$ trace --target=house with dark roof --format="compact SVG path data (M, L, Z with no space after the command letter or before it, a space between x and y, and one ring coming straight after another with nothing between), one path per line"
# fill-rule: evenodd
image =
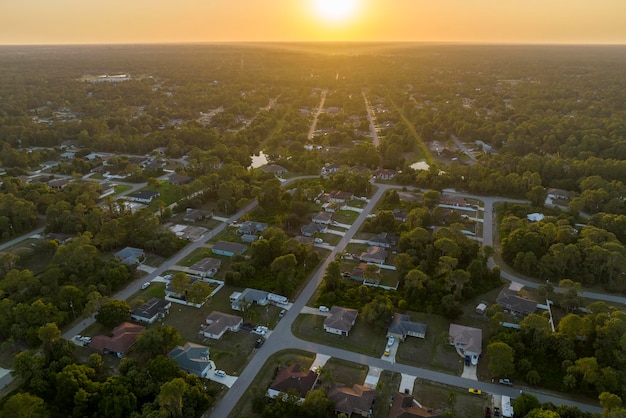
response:
M354 197L353 193L340 191L333 191L327 195L327 200L330 202L334 202L344 204L349 201Z
M321 174L325 176L329 174L335 173L341 169L342 165L338 163L331 163L333 164L328 164L324 167L322 168L321 173Z
M193 181L193 178L189 176L184 175L177 173L171 174L168 178L169 183L180 186L184 185L189 184Z
M397 244L398 239L395 235L385 232L381 232L381 233L370 239L366 242L370 245L386 248L390 248Z
M380 169L375 170L372 176L379 180L389 180L394 178L397 173L395 170L379 168Z
M478 356L482 353L482 330L477 328L469 327L456 324L450 324L449 330L450 344L454 346L458 350L465 355Z
M212 252L215 254L222 255L230 257L234 256L236 254L241 254L245 253L248 247L246 245L242 244L224 241L218 241L212 248Z
M131 311L131 319L140 322L144 322L150 324L154 323L157 320L164 317L169 314L169 310L171 307L171 301L155 298L154 298Z
M550 188L546 190L547 194L547 197L553 199L560 199L569 200L571 196L571 193L565 190L561 189L554 188Z
M467 207L468 205L464 198L460 196L451 195L447 194L442 194L440 197L440 204L443 205L461 207Z
M289 171L285 168L279 165L267 165L262 168L262 171L269 174L273 174L277 176L283 175L284 174L288 172Z
M237 230L240 235L255 235L264 231L269 226L265 223L261 222L249 221L244 221Z
M89 347L102 353L115 355L120 358L124 357L125 355L137 340L138 336L145 328L145 327L127 322L124 322L112 330L112 336L106 336L102 335L94 336L89 344Z
M330 316L325 319L323 325L325 331L331 333L344 336L348 336L349 332L354 325L359 312L355 309L345 308L337 306L333 306L330 310Z
M356 384L351 388L345 386L341 384L335 384L328 392L328 399L334 402L335 406L334 410L336 415L342 413L349 417L356 415L364 417L370 417L376 394L375 390L364 386Z
M321 224L328 225L332 223L332 215L331 213L323 212L319 212L319 213L312 217L312 222L317 224Z
M425 407L416 402L412 394L399 392L394 395L393 400L388 417L391 418L440 418L442 415L440 411L433 410L432 408Z
M241 292L234 292L230 295L231 309L238 311L244 311L253 303L262 306L266 306L269 302L268 297L270 293L264 291L250 288L246 288Z
M384 264L388 254L386 250L382 247L378 246L369 246L365 252L361 253L360 258L361 261L369 262L377 264Z
M520 297L517 291L507 288L501 290L496 300L496 302L504 308L509 310L513 313L521 315L533 314L537 307L537 302Z
M299 364L293 363L288 366L284 366L279 369L275 379L271 384L266 394L269 398L275 398L278 396L283 396L291 390L300 395L300 401L303 401L307 393L311 390L313 390L318 379L318 375L311 370L302 370Z
M221 265L221 260L209 257L206 257L190 266L189 269L190 270L202 277L212 277L218 272Z
M160 196L160 192L151 190L141 190L132 193L126 196L126 199L131 201L148 204Z
M128 265L139 264L143 261L145 257L144 250L137 248L131 247L127 247L114 254L114 257L120 261L124 264Z
M411 321L409 315L403 314L395 313L388 328L387 337L392 336L401 340L404 341L407 336L411 336L424 339L427 329L427 325L425 324Z
M183 346L177 346L168 353L168 357L172 358L178 365L181 369L194 374L202 378L205 378L212 367L209 357L209 348L195 343L188 342Z
M402 223L406 222L407 218L407 214L404 210L398 209L394 209L393 212L394 219L399 222L403 222Z
M301 227L301 231L302 235L306 237L310 237L317 233L323 233L327 232L327 225L314 223L310 223Z
M187 209L183 218L183 221L188 222L197 222L202 220L211 218L213 215L212 211L196 209L187 208Z
M226 331L236 332L239 331L240 327L243 322L243 318L233 315L222 313L223 312L213 311L206 318L206 324L201 325L199 333L207 338L220 339Z

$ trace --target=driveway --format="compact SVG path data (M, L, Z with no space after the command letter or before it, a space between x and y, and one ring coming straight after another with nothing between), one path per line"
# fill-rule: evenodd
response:
M381 357L382 360L388 361L391 363L395 363L396 359L395 359L397 351L399 347L400 340L397 337L394 342L389 348L389 355L387 356L383 354Z
M477 376L477 366L471 365L471 363L468 367L468 365L464 365L463 373L462 373L461 377L464 378L478 381Z
M314 371L318 369L319 368L323 367L330 358L330 356L318 353L313 363L309 369Z
M383 369L375 367L369 367L368 374L365 379L364 386L374 389L375 389L377 385L380 378L380 375L383 370Z
M401 381L399 389L400 392L403 392L408 389L410 393L413 393L414 385L415 381L417 377L409 374L402 373L401 376Z

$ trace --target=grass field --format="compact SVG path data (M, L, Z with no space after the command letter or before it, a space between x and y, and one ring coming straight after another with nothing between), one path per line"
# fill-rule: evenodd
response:
M369 367L367 366L335 358L330 358L324 366L324 369L330 372L334 382L343 384L350 387L354 384L363 384L368 373Z
M489 395L477 395L471 394L465 390L454 387L450 387L432 382L416 379L413 392L415 399L425 407L436 409L443 409L450 405L449 400L451 392L455 394L451 396L456 398L456 404L453 406L457 417L480 417L484 416L484 408L490 404Z

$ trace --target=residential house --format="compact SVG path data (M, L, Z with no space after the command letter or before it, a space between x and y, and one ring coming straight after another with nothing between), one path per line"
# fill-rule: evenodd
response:
M56 167L60 165L59 161L47 161L40 164L41 169L44 170L50 169Z
M321 174L325 176L329 174L331 174L335 173L341 169L342 165L338 163L334 163L332 164L328 164L323 167L321 171Z
M306 237L310 237L317 233L323 233L327 232L327 225L314 223L310 223L301 227L301 231L302 235Z
M379 168L380 169L375 170L372 176L379 180L390 180L394 178L397 173L395 170Z
M177 346L168 353L168 357L172 358L178 365L181 369L194 374L202 378L207 377L208 373L212 366L209 357L209 348L195 343L188 342L183 346Z
M148 204L152 202L156 198L160 197L160 192L156 191L148 190L141 190L132 193L126 196L126 199L136 202Z
M222 255L230 257L234 256L236 254L242 254L246 252L248 247L242 244L224 241L218 241L212 248L212 252L215 254Z
M251 243L256 242L259 238L259 236L255 235L254 235L245 234L241 236L241 240L246 243Z
M236 332L239 331L240 327L243 322L243 318L233 315L222 313L223 312L214 311L206 317L206 325L202 324L199 333L208 338L216 339L220 339L226 331Z
M187 208L187 209L183 218L183 221L188 222L197 222L202 220L211 218L213 215L212 211L196 209Z
M189 184L193 182L193 178L189 176L184 175L177 173L171 174L168 178L169 183L180 186L184 185Z
M547 197L553 199L560 199L569 200L571 196L571 193L565 190L561 189L554 188L550 188L548 189L547 190Z
M76 152L74 151L67 151L60 154L59 157L66 160L74 159L76 154Z
M465 355L470 356L479 356L482 352L482 331L481 329L464 326L456 324L450 324L449 330L450 344L455 346L455 348Z
M360 262L358 266L354 267L350 275L350 279L362 282L365 280L365 271L367 267L367 263L363 262Z
M372 246L377 246L382 247L387 249L397 244L398 239L395 235L383 232L370 239L366 242Z
M299 235L295 237L295 240L299 242L301 244L309 246L313 246L314 242L313 238L301 235Z
M328 399L334 402L335 406L334 411L337 416L342 413L349 417L355 416L370 417L376 394L375 390L364 386L356 384L351 388L345 386L341 384L335 384L328 392Z
M463 197L447 194L442 194L440 197L440 204L443 205L461 207L467 207L468 205Z
M265 223L261 222L249 221L245 221L239 226L238 233L242 235L255 235L264 231L269 226Z
M198 282L202 280L202 279L195 277L188 276L190 280L186 285L184 290L180 293L172 287L171 280L168 281L166 285L165 292L166 297L168 297L185 300L187 292L191 286Z
M407 218L407 214L404 210L398 209L394 209L393 212L394 219L399 222L403 222L402 223L406 222Z
M334 202L342 204L344 204L353 199L353 194L349 192L337 191L333 191L327 195L327 200L330 202Z
M440 418L442 415L440 411L436 411L430 408L425 407L416 402L412 394L398 392L393 396L393 400L388 417L391 418Z
M330 310L330 316L325 319L323 325L325 331L331 333L344 336L348 336L349 332L354 325L355 322L358 315L358 311L354 309L340 307L338 306L333 306Z
M164 317L168 314L171 307L171 301L154 298L131 311L131 319L140 322L146 322L144 323L152 324L159 319Z
M115 193L115 187L113 184L107 183L102 183L101 186L101 193L98 199L102 199L107 196L111 195Z
M269 174L273 174L276 176L280 176L288 172L289 171L285 168L279 165L267 165L262 168L262 171Z
M340 210L341 207L340 204L339 204L335 202L327 202L322 205L322 208L325 212L330 213L334 213Z
M299 364L293 363L288 366L284 366L280 368L273 382L271 383L266 395L271 398L275 398L278 396L283 396L291 390L296 392L300 397L300 401L303 401L307 393L311 390L313 390L318 379L318 375L313 370L302 370Z
M246 288L243 292L234 292L230 295L231 309L238 311L245 311L253 302L261 306L266 306L269 302L268 298L269 292L259 290L250 288Z
M363 252L360 256L360 260L363 261L378 264L384 264L388 254L386 250L383 247L375 246L368 247L366 252Z
M124 322L112 330L112 336L106 336L102 335L94 336L89 344L89 347L102 353L115 355L120 358L124 356L128 352L130 348L137 340L138 336L145 328L145 327L127 322Z
M57 190L65 188L69 182L67 181L69 180L61 179L54 179L56 180L52 180L47 183L48 187L52 189L57 189Z
M533 314L537 307L537 302L520 297L517 291L507 288L501 290L496 300L496 302L504 308L510 310L512 313L522 315Z
M206 257L190 266L189 269L197 273L201 277L212 277L218 272L221 265L221 260L213 258Z
M145 255L144 250L137 248L131 247L127 247L114 254L114 257L120 261L124 264L128 265L139 264L144 261Z
M320 224L328 225L332 223L332 215L331 213L323 212L319 212L319 213L314 216L313 215L312 221L313 223Z
M409 315L403 314L395 313L388 328L387 336L392 336L401 340L404 341L407 336L411 336L424 339L427 329L427 325L425 324L411 321Z

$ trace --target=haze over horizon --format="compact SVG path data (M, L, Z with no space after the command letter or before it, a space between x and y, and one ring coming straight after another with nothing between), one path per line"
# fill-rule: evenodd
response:
M564 44L626 44L626 26L622 23L626 12L626 0L511 0L504 3L490 0L444 0L437 2L421 0L267 0L260 2L245 0L186 0L179 2L160 0L106 1L54 0L5 1L0 8L0 44L93 44L267 42L410 42Z

